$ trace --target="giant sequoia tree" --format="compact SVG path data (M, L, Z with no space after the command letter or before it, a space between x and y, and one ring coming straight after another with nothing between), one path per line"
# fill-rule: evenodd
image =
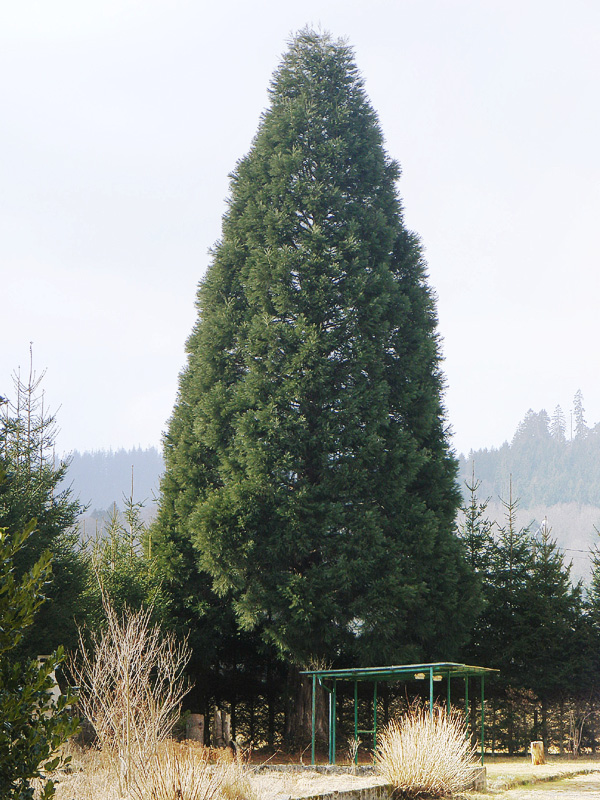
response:
M221 239L197 295L198 321L187 343L188 360L165 442L166 468L157 530L158 546L172 566L172 581L190 580L190 561L205 587L228 600L241 628L258 631L288 661L303 665L313 658L369 664L454 656L463 641L471 608L470 573L453 529L458 502L455 461L449 449L441 397L443 387L435 305L417 238L405 228L395 185L400 169L385 153L380 129L348 45L305 29L292 42L270 86L270 101L248 155L236 166Z

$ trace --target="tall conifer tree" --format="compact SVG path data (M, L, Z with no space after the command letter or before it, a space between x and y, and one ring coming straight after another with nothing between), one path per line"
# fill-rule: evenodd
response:
M441 397L443 386L435 304L417 238L405 228L395 184L400 168L385 154L378 120L366 96L349 46L306 29L295 36L270 86L270 101L248 155L239 162L231 180L231 195L221 238L197 295L198 321L187 343L188 360L165 442L166 467L157 530L157 546L173 561L188 565L193 552L198 574L209 577L215 592L230 599L240 627L259 630L285 659L301 665L314 658L371 664L426 658L453 658L465 636L472 608L471 575L453 526L460 499L456 484L456 464L449 448Z
M570 692L576 696L586 684L591 665L590 640L586 637L587 627L583 618L582 582L573 586L570 573L572 564L566 563L545 519L533 544L533 562L528 584L527 600L522 630L515 632L515 638L520 638L525 667L520 679L524 685L532 689L540 700L542 716L540 731L533 731L548 745L548 714L550 703Z
M48 593L49 602L42 606L33 623L27 630L20 647L27 656L47 654L61 645L69 647L77 644L77 628L75 617L86 613L80 601L86 578L85 564L79 552L76 522L82 508L66 482L68 462L55 460L54 450L57 427L55 417L44 408L44 393L40 387L43 375L37 377L31 363L28 379L22 380L19 371L14 376L14 394L10 401L5 401L0 408L0 466L6 473L6 479L0 486L0 526L15 531L23 528L35 519L34 530L14 556L15 574L20 578L30 570L47 548L53 555L53 580Z
M573 410L575 426L575 437L578 439L584 439L588 432L585 417L585 412L583 404L583 395L580 389L578 389L574 397L573 404Z

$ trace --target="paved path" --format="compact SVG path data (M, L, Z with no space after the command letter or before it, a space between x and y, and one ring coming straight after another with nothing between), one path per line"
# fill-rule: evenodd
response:
M501 792L496 796L504 800L576 800L583 797L587 800L600 800L600 773L596 772L591 774L579 775L554 782L542 782L525 787L519 787Z

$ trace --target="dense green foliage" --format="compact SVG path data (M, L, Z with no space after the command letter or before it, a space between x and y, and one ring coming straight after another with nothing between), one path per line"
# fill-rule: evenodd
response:
M236 166L222 236L198 293L199 320L188 342L188 360L165 442L166 468L157 528L158 542L174 582L197 582L196 614L225 600L242 630L255 632L286 659L302 665L314 658L369 664L454 655L466 637L473 604L471 575L452 527L458 503L455 462L449 450L441 401L442 381L435 309L418 241L405 227L395 187L399 167L384 152L380 128L347 45L305 30L294 39L270 87L270 101L250 151Z
M500 448L482 449L460 457L461 481L468 480L474 463L476 472L481 484L481 495L494 497L507 495L510 476L518 489L521 502L525 506L574 502L600 506L600 424L588 428L585 421L582 394L577 392L568 422L561 408L557 406L551 417L544 409L537 413L530 409L518 427L511 442L504 443Z
M479 483L473 476L466 487L470 499L464 505L460 530L481 588L484 610L475 621L470 642L463 654L467 661L499 669L500 673L488 689L498 713L494 735L497 746L513 751L523 746L515 721L522 711L524 697L532 705L540 704L541 720L535 713L533 729L525 730L522 735L549 741L548 710L551 704L588 694L596 688L596 675L592 671L592 655L596 633L589 605L584 602L581 584L571 585L570 569L545 523L535 535L527 528L519 528L516 523L517 505L510 485L508 499L504 501L505 517L501 523L490 521L486 514L487 503L478 499Z
M21 646L26 654L33 657L52 652L60 645L71 646L77 641L76 612L83 612L79 599L85 584L85 565L79 555L76 523L81 507L64 484L68 463L55 461L54 446L56 430L55 419L44 406L44 396L40 388L41 378L30 371L28 381L23 381L18 373L15 377L14 397L2 405L0 420L0 456L6 472L6 479L0 487L0 526L13 531L23 529L32 519L36 519L35 529L15 555L14 565L17 575L22 575L34 566L44 550L51 550L53 558L53 583L48 589L48 599L27 631Z
M61 759L52 756L59 745L75 732L78 724L69 716L66 706L73 698L62 694L56 703L52 695L54 669L63 661L64 653L62 648L40 664L35 659L15 659L14 653L45 599L45 595L51 576L51 559L48 551L19 579L15 578L14 564L34 534L35 527L33 522L19 534L10 533L4 528L0 529L0 797L22 800L32 800L34 790L30 782L35 778L41 778L44 786L41 796L43 800L53 795L53 782L47 779L47 773L56 767ZM0 480L4 479L3 471Z
M86 542L87 589L85 593L86 624L97 631L105 617L103 594L110 599L111 607L120 615L126 608L133 609L152 606L155 621L167 619L167 611L161 587L162 581L158 565L152 554L152 542L146 525L141 517L143 502L135 502L132 495L123 497L124 511L120 512L114 504L103 524L97 530L94 538Z

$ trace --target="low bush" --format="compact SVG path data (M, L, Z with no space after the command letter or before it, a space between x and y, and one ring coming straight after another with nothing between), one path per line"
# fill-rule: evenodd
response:
M413 704L406 715L398 721L393 721L383 732L378 743L377 762L380 771L394 786L399 795L409 798L416 798L421 796L440 797L463 791L470 781L474 759L474 750L466 733L464 718L459 712L452 712L448 715L444 707L435 705L431 716L429 709L419 704Z
M106 627L92 639L91 647L86 645L82 633L79 652L71 661L71 670L79 689L79 699L81 710L94 726L100 748L113 766L118 780L120 795L126 794L137 775L143 774L156 756L159 746L170 734L179 716L181 701L189 687L183 671L191 655L187 643L178 643L172 634L164 633L150 622L150 609L135 612L128 609L119 617L108 599L103 597Z

